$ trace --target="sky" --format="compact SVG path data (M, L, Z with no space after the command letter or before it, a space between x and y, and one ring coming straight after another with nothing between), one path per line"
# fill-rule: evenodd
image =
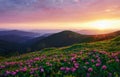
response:
M17 29L102 29L120 29L120 0L0 0L0 28Z

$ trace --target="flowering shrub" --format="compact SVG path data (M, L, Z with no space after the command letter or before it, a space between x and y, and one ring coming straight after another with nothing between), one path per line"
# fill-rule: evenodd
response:
M22 59L17 61L18 58L14 58L17 60L12 61L8 61L0 62L0 77L98 77L120 77L120 58L118 56L120 55L117 51L117 53L108 52L104 51L97 51L93 50L95 51L89 51L71 52L61 52L61 54L57 52L52 53L49 52L47 52L51 54L47 55L47 54L38 55L34 53L28 58L27 59L22 57L22 55L19 59L21 58ZM31 56L35 54L37 56ZM47 53L46 51L45 53Z

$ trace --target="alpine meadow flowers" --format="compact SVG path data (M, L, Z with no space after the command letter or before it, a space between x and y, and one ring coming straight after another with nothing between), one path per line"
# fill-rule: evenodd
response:
M61 52L61 54L59 54L60 52L47 53L46 55L44 54L39 55L37 54L34 56L22 56L19 58L14 58L9 61L9 58L8 61L0 62L0 77L66 77L64 76L71 77L97 77L95 76L102 77L120 77L120 58L118 53L116 56L116 53L109 52L103 51L99 51L93 50L95 51L86 51L68 52ZM109 54L113 53L112 54L112 55ZM27 57L29 58L24 58Z

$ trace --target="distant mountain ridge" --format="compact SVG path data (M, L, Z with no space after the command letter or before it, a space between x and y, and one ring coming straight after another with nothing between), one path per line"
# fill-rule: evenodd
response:
M0 36L5 35L13 35L26 36L32 37L33 36L38 35L38 33L29 32L25 31L15 30L6 30L4 31L0 31Z
M18 52L19 54L19 52L22 53L26 50L27 50L27 47L31 45L33 43L37 41L37 37L39 37L39 40L44 38L52 34L42 34L41 36L41 33L30 32L28 31L14 30L2 30L4 29L0 30L0 55L3 54L7 54L5 55L12 53Z
M7 30L3 31L0 31L0 40L2 40L15 43L23 43L37 37L40 37L40 34L38 33L29 32L17 30Z
M98 30L92 29L90 30L84 29L82 30L74 30L72 31L76 32L80 34L89 35L96 35L105 34L112 33L120 30L114 30L110 29L106 30Z

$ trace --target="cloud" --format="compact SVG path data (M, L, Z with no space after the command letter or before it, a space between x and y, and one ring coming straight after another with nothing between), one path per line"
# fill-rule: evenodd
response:
M113 16L117 17L120 16L119 9L120 11L120 0L0 0L0 23L11 22L24 22L41 21L72 21L72 19L75 20L88 20L92 18L99 18L99 16L105 17L109 17ZM106 11L106 9L110 9ZM114 10L114 14L113 12Z

